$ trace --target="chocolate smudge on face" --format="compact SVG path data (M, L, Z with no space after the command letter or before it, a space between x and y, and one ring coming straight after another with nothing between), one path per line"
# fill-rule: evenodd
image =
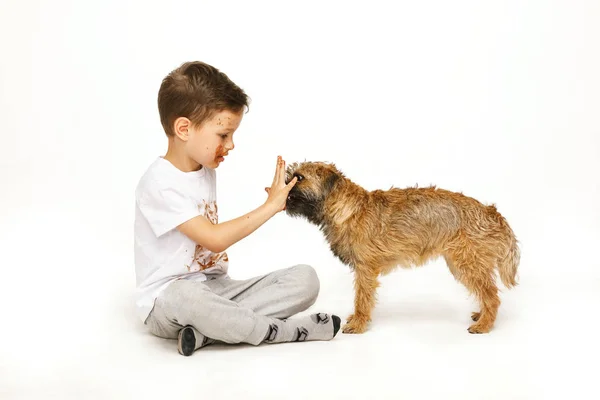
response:
M218 145L218 146L215 153L215 157L214 158L216 162L218 158L224 154L224 150L223 145Z

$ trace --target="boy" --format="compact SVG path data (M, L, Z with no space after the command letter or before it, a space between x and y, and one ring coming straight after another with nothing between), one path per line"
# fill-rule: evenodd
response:
M267 188L268 198L260 207L238 218L218 224L215 170L234 147L233 136L241 121L247 102L247 95L224 74L215 68L202 62L188 62L171 72L162 82L158 96L158 105L161 123L168 138L168 149L165 156L156 159L141 178L136 190L135 253L138 315L153 335L178 340L178 351L187 357L198 349L217 340L227 343L246 343L253 344L332 339L339 330L341 320L337 316L320 313L301 318L286 319L312 306L318 297L319 281L314 269L305 265L299 265L247 280L233 280L228 275L227 248L252 233L273 216L284 209L288 193L297 180L285 184L285 162L278 156L272 187Z

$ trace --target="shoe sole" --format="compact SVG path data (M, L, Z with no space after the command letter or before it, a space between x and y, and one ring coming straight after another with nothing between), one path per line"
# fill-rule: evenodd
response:
M179 353L185 356L190 356L195 350L195 346L196 342L195 335L191 327L187 326L180 330L178 337L178 349Z

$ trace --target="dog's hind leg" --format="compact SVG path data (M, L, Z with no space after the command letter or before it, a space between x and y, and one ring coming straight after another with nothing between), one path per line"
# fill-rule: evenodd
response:
M347 323L343 328L343 333L362 333L366 331L368 323L371 319L371 313L376 301L376 290L379 285L378 278L380 269L366 266L357 266L355 269L355 280L354 285L355 287L354 314L348 317Z
M472 312L471 319L476 322L468 328L469 333L486 333L490 331L494 324L500 304L497 287L494 280L493 273L494 264L491 260L487 260L476 253L471 246L461 246L460 249L455 249L447 254L445 258L452 273L477 299L480 305L480 312Z
M459 270L455 267L451 258L449 255L445 255L444 258L448 267L450 271L454 277L458 282L462 283L460 270ZM471 315L471 319L475 322L479 320L481 313L479 312L472 312Z
M472 313L472 319L476 322L468 328L470 333L486 333L490 331L494 324L500 304L500 300L498 296L498 290L492 278L491 277L482 279L478 277L470 280L466 285L477 297L480 303L481 311L478 313Z

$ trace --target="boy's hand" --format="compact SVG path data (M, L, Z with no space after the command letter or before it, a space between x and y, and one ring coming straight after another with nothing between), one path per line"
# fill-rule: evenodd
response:
M289 192L297 182L297 178L295 176L286 186L285 181L285 161L278 155L276 170L272 185L270 188L264 188L268 194L268 198L265 204L269 204L274 208L275 212L279 212L285 209L287 198Z
M176 228L196 243L216 253L223 252L233 244L244 238L253 232L277 213L285 209L288 193L296 183L297 178L294 178L289 184L285 185L285 162L278 156L276 171L272 186L266 189L269 195L267 200L263 205L252 211L235 219L225 222L217 224L212 224L205 216L199 215L183 223Z

